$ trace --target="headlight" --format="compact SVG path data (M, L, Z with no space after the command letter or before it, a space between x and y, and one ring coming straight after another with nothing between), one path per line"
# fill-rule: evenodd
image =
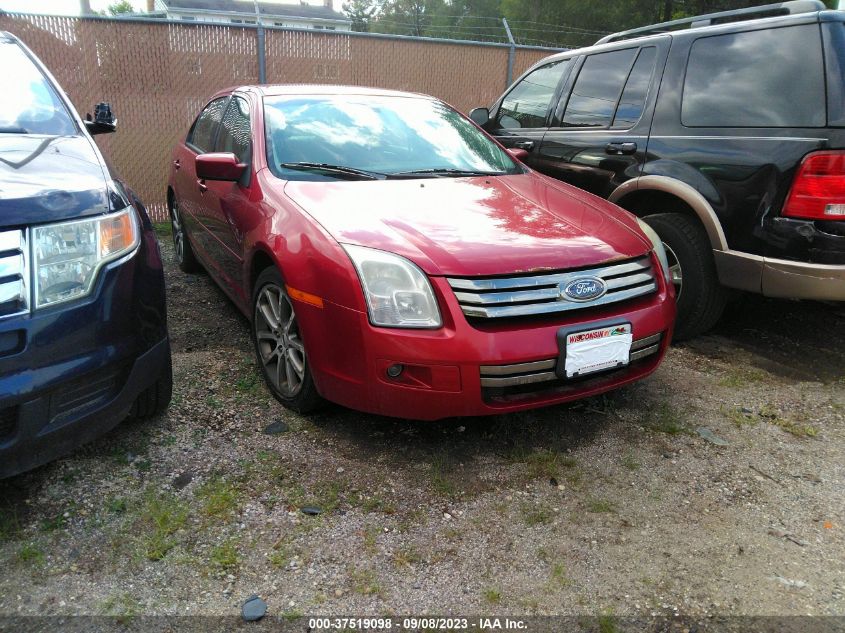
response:
M671 284L671 274L669 270L669 264L667 255L662 241L653 228L642 220L638 218L637 221L641 230L644 232L651 241L656 255L661 264L667 282Z
M404 258L388 252L357 246L343 245L354 265L360 279L367 304L370 321L373 325L385 327L414 328L439 328L442 323L438 307L430 284L426 276L416 265Z
M40 308L82 297L90 293L101 267L133 250L139 244L140 232L134 212L131 207L119 212L93 218L40 226L34 229L33 252L35 283L35 307Z

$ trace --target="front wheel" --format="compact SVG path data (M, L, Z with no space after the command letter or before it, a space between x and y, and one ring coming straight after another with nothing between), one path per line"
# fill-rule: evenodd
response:
M258 363L270 391L285 406L300 413L308 413L318 408L321 402L311 375L305 347L292 301L288 295L280 273L272 267L264 270L257 279L253 299L253 314L252 335Z
M720 285L708 236L699 221L677 212L645 216L644 221L653 228L664 244L669 261L671 280L675 287L677 304L677 317L673 340L678 341L691 338L705 332L714 326L721 316L727 299L727 291Z

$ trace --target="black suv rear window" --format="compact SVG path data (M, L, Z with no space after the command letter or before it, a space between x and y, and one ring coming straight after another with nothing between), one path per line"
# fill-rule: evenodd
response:
M824 75L824 69L819 28L816 23L781 28L719 35L699 39L691 46L683 93L681 120L686 127L823 127L826 121Z

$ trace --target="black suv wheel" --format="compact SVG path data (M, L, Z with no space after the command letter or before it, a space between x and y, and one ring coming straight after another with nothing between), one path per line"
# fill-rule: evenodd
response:
M678 341L693 337L712 328L719 319L725 307L727 292L719 283L711 248L706 232L698 221L680 213L665 213L645 217L644 221L653 228L665 245L670 262L670 270L677 297L677 320L673 340Z

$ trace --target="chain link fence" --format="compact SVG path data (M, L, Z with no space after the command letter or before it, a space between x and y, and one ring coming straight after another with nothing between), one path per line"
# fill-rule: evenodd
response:
M462 111L491 103L506 87L509 54L513 57L513 77L517 77L534 62L552 53L552 49L344 32L323 32L243 26L151 20L64 17L22 14L0 14L0 29L15 34L37 54L54 75L83 117L100 100L110 103L119 123L116 134L96 136L99 147L147 206L155 222L167 219L165 187L171 150L211 94L224 87L259 83L259 43L262 39L267 83L304 83L357 85L420 92L437 96Z

